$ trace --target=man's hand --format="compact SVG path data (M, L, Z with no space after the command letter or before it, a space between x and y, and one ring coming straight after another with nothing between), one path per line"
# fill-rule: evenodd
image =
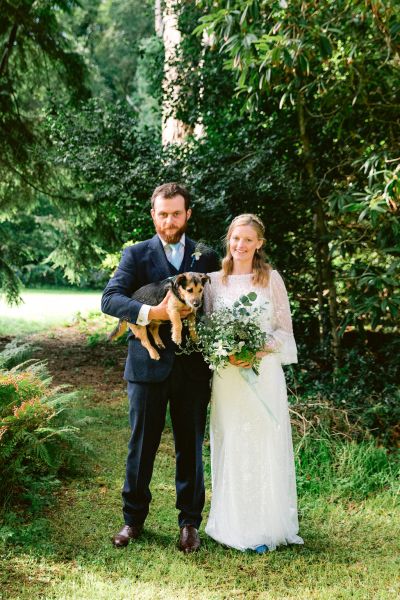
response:
M169 316L167 312L167 308L168 300L170 296L171 292L169 291L161 303L155 306L150 308L148 315L149 320L169 320Z
M167 311L167 307L168 301L172 294L169 290L168 293L160 304L155 306L150 309L148 316L149 320L159 320L163 321L166 320L170 320L170 318ZM180 312L181 318L185 318L190 314L191 310L189 307L184 307Z

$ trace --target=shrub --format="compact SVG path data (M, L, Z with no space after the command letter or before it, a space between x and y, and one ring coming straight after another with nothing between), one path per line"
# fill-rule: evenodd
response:
M65 389L51 387L51 379L43 362L29 360L8 370L0 369L0 470L2 474L0 486L0 503L6 506L17 492L19 497L31 497L34 490L40 488L42 483L48 482L42 487L49 488L62 470L70 469L75 466L77 456L88 449L78 435L80 427L71 423L72 417L71 413L77 394L65 391ZM16 355L20 354L20 349L15 345L11 348L7 347L0 357ZM24 355L29 349L24 345Z
M294 419L300 430L317 427L334 434L356 440L369 439L372 435L380 443L389 447L398 447L400 440L400 397L398 383L400 376L398 356L399 349L397 341L387 341L378 348L364 347L360 346L345 350L342 366L333 373L329 364L325 364L323 358L311 354L305 346L300 347L300 362L299 367L287 370L287 378L291 405L295 412Z
M20 364L32 356L32 354L36 348L28 343L21 343L16 339L15 339L7 345L1 353L0 351L0 369L10 369L14 366Z

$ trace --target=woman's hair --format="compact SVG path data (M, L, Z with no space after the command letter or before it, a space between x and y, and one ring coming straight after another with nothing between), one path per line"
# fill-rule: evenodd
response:
M266 261L266 257L263 248L265 241L264 235L265 231L264 225L260 218L253 214L243 214L234 218L229 227L225 238L226 254L222 262L222 283L227 284L227 278L233 271L233 258L230 249L230 240L233 230L239 226L251 226L255 231L259 240L262 240L263 244L260 249L256 250L253 259L253 284L264 287L268 284L271 267Z

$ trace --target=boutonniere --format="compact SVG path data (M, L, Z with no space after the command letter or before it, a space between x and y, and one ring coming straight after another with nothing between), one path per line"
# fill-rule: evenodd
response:
M191 269L194 265L194 263L198 261L203 254L204 252L208 250L208 247L204 244L200 242L196 245L194 252L191 255L192 261L190 267Z
M194 260L198 261L200 258L202 254L203 253L199 250L195 250L192 254L193 260Z

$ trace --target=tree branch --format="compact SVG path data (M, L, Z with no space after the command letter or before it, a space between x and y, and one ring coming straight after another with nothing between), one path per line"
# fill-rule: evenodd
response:
M8 162L0 160L6 167L12 171L21 178L22 181L34 190L40 193L55 199L62 200L70 202L73 196L67 196L67 197L42 189L37 186L25 176L17 169L13 165Z
M18 28L18 24L14 24L12 28L2 56L0 66L0 78L5 74L7 67L10 55L13 49L16 38Z

